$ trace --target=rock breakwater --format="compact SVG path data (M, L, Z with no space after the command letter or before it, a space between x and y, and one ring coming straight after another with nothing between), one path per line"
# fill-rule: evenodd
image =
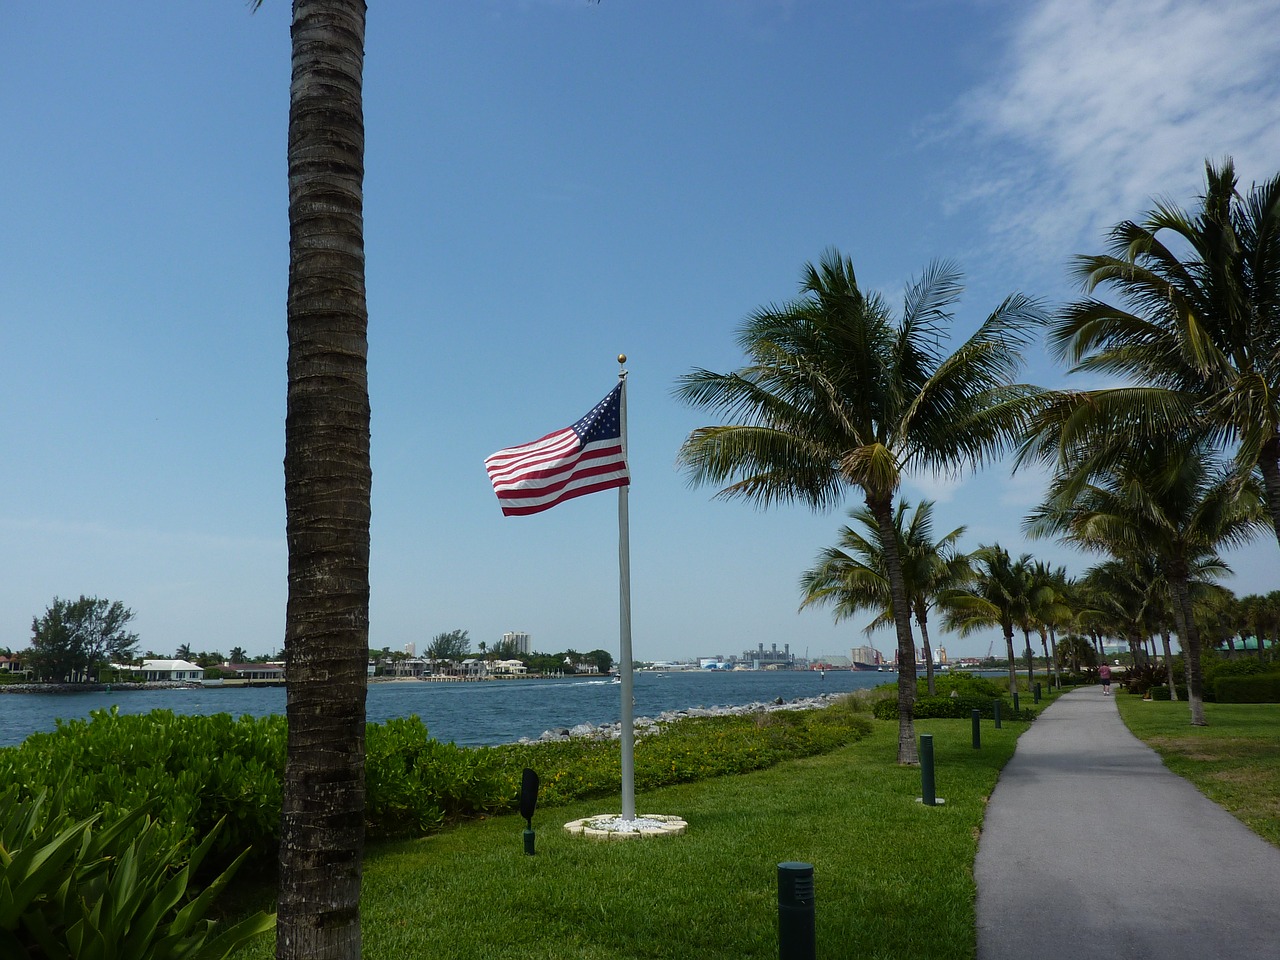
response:
M634 720L635 739L660 734L664 726L689 718L763 714L782 711L799 711L825 708L848 694L823 694L818 696L799 698L788 701L782 699L731 706L695 707L666 711L655 717L641 717ZM577 739L608 740L620 739L621 723L613 722L601 724L583 723L567 728L563 727L545 731L537 738L521 738L518 742L523 744L567 741Z

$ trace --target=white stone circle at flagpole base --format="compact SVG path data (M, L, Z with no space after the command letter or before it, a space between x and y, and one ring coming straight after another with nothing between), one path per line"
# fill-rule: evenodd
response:
M601 814L569 822L564 825L564 830L572 835L598 839L631 839L651 837L684 835L687 830L687 822L681 818L673 816L648 814L639 815L634 820L626 820L615 814Z

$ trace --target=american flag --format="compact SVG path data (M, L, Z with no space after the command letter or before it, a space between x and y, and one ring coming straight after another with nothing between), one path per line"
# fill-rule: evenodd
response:
M621 382L586 415L571 426L522 445L503 449L486 458L485 465L505 516L529 515L546 510L566 500L607 489L629 485L629 474L622 446L620 404L623 386Z

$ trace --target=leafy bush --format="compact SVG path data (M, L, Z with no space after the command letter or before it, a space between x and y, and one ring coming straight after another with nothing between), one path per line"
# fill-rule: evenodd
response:
M1127 670L1126 674L1121 678L1120 683L1129 693L1144 696L1153 687L1166 684L1168 677L1167 671L1163 664L1159 664L1153 661L1148 661L1131 665Z
M638 738L635 748L635 785L638 790L766 768L784 760L827 752L866 736L871 727L850 702L814 711L781 711L741 716L690 718L669 726L660 734ZM525 765L537 770L541 779L540 797L550 806L579 799L616 793L620 788L620 747L617 741L586 741L514 745L490 749L505 755L514 784Z
M440 827L446 820L512 808L518 794L518 772L514 780L500 752L494 749L469 749L431 739L425 724L416 716L389 720L384 724L369 724L366 733L366 818L369 834L387 836L429 832Z
M954 689L962 696L969 696L991 698L999 698L1006 695L1008 691L1007 681L977 675L964 671L954 671L935 675L935 689L938 696L949 696ZM918 679L917 684L918 696L927 696L927 681Z
M1149 692L1153 701L1171 701L1171 692L1167 685L1152 686Z
M1280 703L1280 673L1262 674L1255 674L1218 676L1214 682L1214 690L1216 701L1220 703Z
M213 921L203 919L213 900L229 883L244 856L239 857L197 896L187 894L191 878L214 843L218 827L189 852L183 840L174 841L147 814L147 804L128 810L107 826L97 827L98 816L75 821L59 803L48 804L45 790L30 799L21 799L16 785L0 796L0 953L9 960L220 960L274 925L274 917L260 912L216 934Z
M914 719L970 719L975 708L983 719L994 718L994 701L1000 700L1002 719L1034 720L1036 713L1033 709L1023 708L1015 713L1007 698L1000 696L993 697L965 695L954 697L918 697L915 703ZM877 719L896 720L898 716L897 699L883 699L876 702L873 708L874 715Z
M88 720L59 721L54 732L32 735L19 747L0 750L0 783L20 783L23 798L31 799L41 790L57 787L61 805L72 816L82 818L100 812L104 824L120 818L126 811L148 803L161 832L176 843L210 833L222 818L228 820L216 840L213 861L224 867L229 859L257 842L263 855L272 853L280 813L286 730L284 717L179 716L163 709L144 715L122 715L115 708L93 711Z

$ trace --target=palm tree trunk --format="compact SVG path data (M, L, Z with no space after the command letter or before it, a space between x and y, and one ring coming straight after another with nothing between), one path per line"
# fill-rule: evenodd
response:
M1176 701L1178 700L1170 641L1170 636L1167 628L1162 622L1160 630L1168 680L1167 679L1171 700Z
M927 691L929 696L936 696L935 674L930 641L927 629L927 618L918 611L916 618L921 631L922 644L926 666Z
M1130 627L1127 634L1126 639L1130 649L1132 663L1135 668L1142 662L1145 652L1141 636L1137 631L1136 627Z
M1280 436L1275 436L1263 445L1259 458L1258 465L1263 478L1264 488L1267 505L1270 512L1278 542L1280 542Z
M1032 647L1030 641L1030 632L1029 628L1023 627L1024 638L1028 680L1028 692L1030 693L1034 688L1034 673L1033 660L1034 656Z
M1052 662L1050 659L1048 646L1047 631L1042 628L1040 632L1040 637L1043 651L1046 662L1046 679L1048 680L1049 675L1052 668Z
M364 837L364 752L366 665L368 647L370 459L362 195L364 136L361 89L366 7L363 0L295 0L292 33L293 60L288 140L290 250L285 484L289 586L285 637L288 733L279 858L279 889L276 956L281 960L357 960L361 956L360 899Z
M1002 629L1006 643L1009 678L1010 697L1016 696L1018 691L1016 672L1016 658L1013 645L1013 627L1011 623L1004 623Z
M886 569L889 577L898 648L898 705L899 727L897 758L898 764L915 764L919 763L914 728L914 704L916 693L915 649L910 623L911 612L909 607L899 551L897 531L893 523L891 497L874 497L868 493L866 499L867 507L876 519L879 528Z
M1168 572L1168 578L1174 598L1175 625L1184 649L1186 660L1186 673L1192 725L1207 726L1204 713L1202 685L1203 679L1198 631L1192 614L1184 564L1176 564Z
M1056 644L1056 629L1051 625L1049 629L1049 636L1051 649L1055 683L1057 689L1062 689L1061 676L1061 665L1059 661L1058 652Z

